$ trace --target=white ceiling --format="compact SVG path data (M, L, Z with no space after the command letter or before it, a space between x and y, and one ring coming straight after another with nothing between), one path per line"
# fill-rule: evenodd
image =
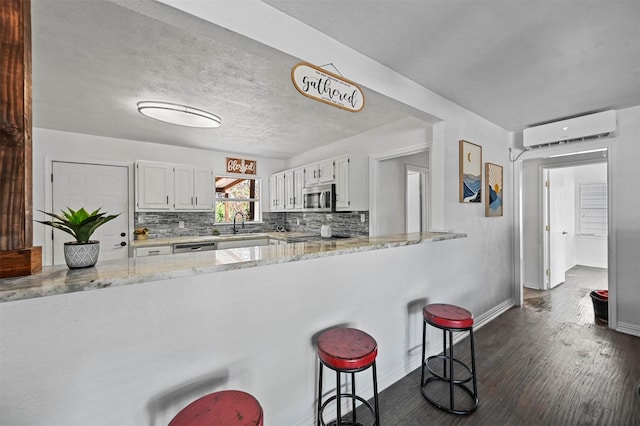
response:
M33 64L33 118L35 127L278 158L288 157L408 116L432 123L434 118L365 88L366 107L357 115L301 97L290 82L290 70L299 60L224 29L152 1L110 0L32 0ZM264 0L268 4L321 31L411 79L508 130L517 131L530 125L612 108L640 105L640 0L538 0L516 1L492 0L323 0ZM223 116L223 126L218 129L192 129L161 123L141 116L134 107L138 100L163 100L204 109Z
M611 108L617 109L640 104L640 0L390 0L382 1L360 0L262 0L267 3L420 84L510 131L518 131L532 125Z

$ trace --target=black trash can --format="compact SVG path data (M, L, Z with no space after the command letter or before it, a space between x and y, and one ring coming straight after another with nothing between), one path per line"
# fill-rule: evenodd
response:
M590 293L590 295L593 303L595 316L599 319L608 322L608 290L595 290Z

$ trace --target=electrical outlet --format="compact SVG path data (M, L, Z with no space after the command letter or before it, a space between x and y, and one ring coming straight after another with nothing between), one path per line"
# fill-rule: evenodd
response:
M143 224L144 222L144 216L140 215L138 218L138 222L139 224Z
M178 226L181 230L182 229L185 227L184 221L179 221Z
M299 225L300 225L300 219L298 219L300 218L296 219L296 224Z
M365 219L365 214L361 214L360 217L361 223L365 223L366 217Z

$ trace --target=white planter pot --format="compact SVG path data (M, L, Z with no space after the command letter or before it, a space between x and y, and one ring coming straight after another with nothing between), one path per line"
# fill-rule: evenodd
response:
M94 240L86 243L70 242L64 243L64 255L67 266L72 269L90 267L95 265L98 259L100 245L99 241Z

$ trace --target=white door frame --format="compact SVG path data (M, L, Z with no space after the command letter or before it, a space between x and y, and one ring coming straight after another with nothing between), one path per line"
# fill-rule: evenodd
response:
M132 163L97 160L80 159L63 157L50 157L46 156L44 160L44 203L45 209L51 212L53 208L53 189L52 184L53 162L61 162L85 164L97 165L126 167L128 172L128 203L130 207L127 213L129 226L128 235L132 236L134 225L134 192L133 188L134 182L134 167ZM45 235L43 241L43 263L47 265L52 265L53 250L53 246L50 234L50 229L44 229ZM132 251L131 244L128 244L130 258L132 255Z
M615 186L613 171L615 167L615 138L606 140L567 144L558 147L534 149L524 153L514 164L514 226L517 231L514 235L515 260L514 265L514 302L520 307L523 302L523 292L524 278L522 201L524 196L522 185L522 162L526 160L547 158L553 155L578 154L589 150L606 149L608 196L608 265L609 315L608 327L617 330L617 307L616 254L614 202L616 195L613 190ZM554 162L553 167L560 164L571 165L589 164L588 159L581 162L571 161L569 156L566 162ZM539 197L543 196L542 191L539 191ZM551 163L544 167L552 167Z

